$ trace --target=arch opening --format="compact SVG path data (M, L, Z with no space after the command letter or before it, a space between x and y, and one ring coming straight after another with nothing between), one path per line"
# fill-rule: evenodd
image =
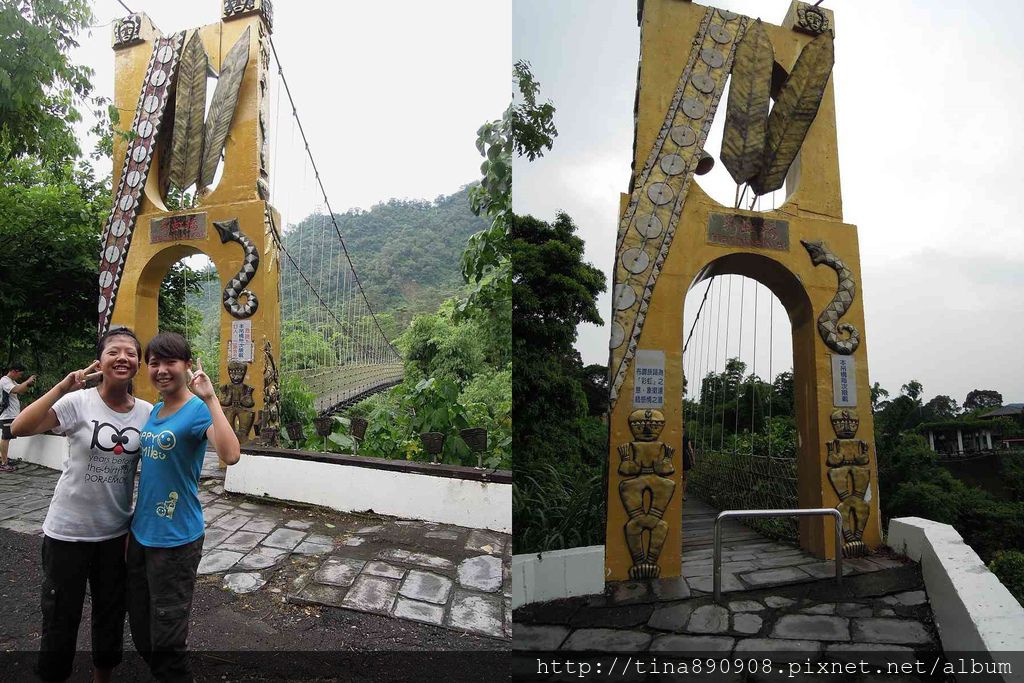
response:
M816 457L816 449L801 446L816 443L809 429L814 420L805 401L800 399L811 376L801 355L800 333L808 327L810 306L808 296L795 276L778 262L758 254L738 252L709 263L696 275L683 303L683 425L696 450L696 464L688 475L688 489L695 497L717 509L789 509L808 506L800 494L801 461ZM792 518L749 519L745 523L769 537L799 543L801 526Z

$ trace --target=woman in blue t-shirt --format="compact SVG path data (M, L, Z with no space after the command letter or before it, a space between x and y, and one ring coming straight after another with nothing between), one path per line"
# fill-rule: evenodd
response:
M140 436L142 466L138 494L127 553L128 577L128 612L134 644L158 680L192 680L187 653L188 621L204 537L204 522L198 494L198 484L208 441L212 443L220 459L230 466L240 460L240 444L224 414L212 384L196 358L194 374L191 350L185 338L175 333L160 333L147 345L144 356L150 380L161 396Z

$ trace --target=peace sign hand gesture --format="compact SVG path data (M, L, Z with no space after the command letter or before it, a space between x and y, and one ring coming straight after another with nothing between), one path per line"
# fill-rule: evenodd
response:
M69 373L60 384L62 391L67 393L85 388L87 382L102 376L102 372L98 370L101 361L97 360L86 368Z
M210 379L203 370L200 358L196 355L194 367L196 372L189 371L189 387L195 395L201 398L204 402L209 400L215 396L215 390Z

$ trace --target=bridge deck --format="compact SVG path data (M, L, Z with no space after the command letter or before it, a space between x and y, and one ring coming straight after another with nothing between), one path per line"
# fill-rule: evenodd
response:
M322 413L354 399L367 396L378 390L392 386L400 382L403 376L403 367L402 363L384 364L353 364L289 372L284 374L298 377L315 396L315 407L318 413Z
M682 519L683 555L690 551L713 547L714 521L720 511L711 507L690 494L684 502ZM734 519L726 519L722 525L723 547L735 548L740 546L764 543L771 540Z

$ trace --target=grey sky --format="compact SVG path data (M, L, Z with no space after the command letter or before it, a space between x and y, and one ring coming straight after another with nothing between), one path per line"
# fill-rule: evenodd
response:
M274 41L334 210L365 208L393 197L434 199L478 178L481 159L474 146L477 127L486 120L499 118L509 99L511 65L510 0L450 0L428 3L405 0L371 2L278 1L274 3ZM113 0L97 0L92 4L99 25L82 38L74 59L95 69L96 93L112 97L114 56L110 46L110 21L127 13ZM133 11L146 13L165 34L219 21L221 3L216 0L124 0ZM278 130L281 148L291 139L287 104L280 107L283 121ZM291 174L278 174L275 198L299 181Z
M826 0L825 5L836 12L836 64L834 72L845 221L859 227L868 352L871 378L894 394L912 377L923 383L926 397L947 393L960 403L972 388L996 388L1007 402L1024 400L1024 361L1019 350L1024 333L1024 227L1017 215L1022 137L1019 121L1024 86L1024 43L1018 34L1024 7L1009 1L988 3L892 1L883 5L851 0ZM531 61L543 95L555 103L559 137L545 159L515 165L515 210L549 220L560 209L572 216L587 244L587 259L610 275L619 195L628 185L632 138L632 113L639 40L635 0L514 0L512 55ZM722 0L714 5L779 24L789 0ZM607 329L581 325L578 347L587 363L607 361ZM720 165L698 182L720 201L731 202L734 186ZM776 338L773 373L792 365L788 340ZM692 290L686 304L689 322L703 293L703 286ZM721 145L714 128L706 149L717 157ZM611 303L607 293L599 303L606 320Z

